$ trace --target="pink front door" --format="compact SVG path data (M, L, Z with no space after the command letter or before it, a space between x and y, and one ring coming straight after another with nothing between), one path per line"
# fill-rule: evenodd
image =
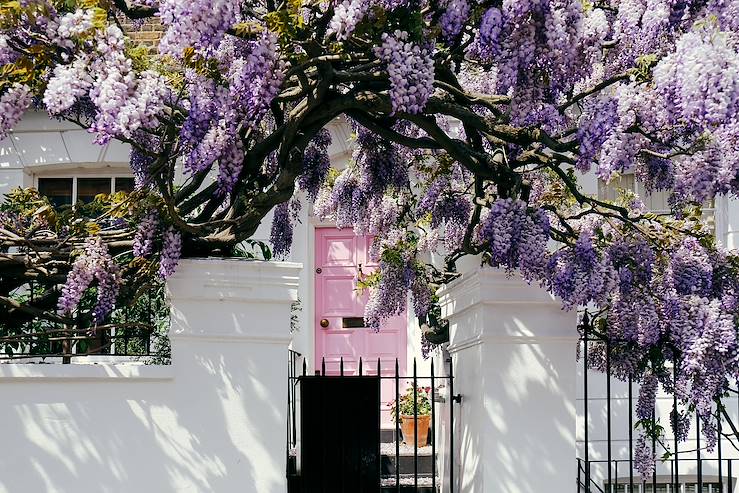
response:
M325 360L326 374L338 375L340 371L340 362L343 357L345 375L357 375L360 356L363 362L363 375L377 374L377 362L379 357L383 375L394 375L396 358L398 359L401 375L405 375L407 329L405 313L389 320L376 332L363 326L363 316L368 294L366 290L360 294L355 286L360 265L363 273L368 274L377 268L377 264L369 260L368 252L372 237L356 236L351 229L317 228L315 246L315 316L316 370L321 370L322 359ZM383 399L387 398L385 390L383 384Z

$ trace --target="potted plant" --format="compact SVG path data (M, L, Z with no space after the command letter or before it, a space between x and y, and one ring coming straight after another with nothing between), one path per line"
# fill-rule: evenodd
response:
M412 385L407 388L405 393L399 397L399 402L393 401L389 403L392 417L395 421L400 423L404 443L413 447L416 443L415 436L416 428L418 433L418 446L422 447L428 445L428 436L431 413L431 408L430 387L417 387L415 393L416 406L414 410L414 390Z

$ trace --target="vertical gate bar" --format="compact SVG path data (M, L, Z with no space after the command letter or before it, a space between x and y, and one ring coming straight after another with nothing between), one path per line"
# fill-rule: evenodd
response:
M717 444L718 464L719 491L721 493L723 493L723 477L722 450L721 446L722 436L722 428L721 411L719 407L721 404L719 401L717 404L717 411L716 415L717 423L717 432L718 440Z
M27 330L27 334L30 334L28 350L29 350L29 353L33 354L33 349L35 344L34 341L38 341L38 333L34 337L35 332L33 331L32 322L33 321L29 320L26 325ZM35 303L34 294L34 280L29 281L30 295L30 303L32 307Z
M287 410L289 418L288 425L288 448L294 444L294 410L293 403L294 399L293 388L293 382L297 370L296 369L295 353L289 351L288 356L288 410ZM288 460L289 458L289 452L288 454Z
M431 377L431 435L432 457L432 491L436 492L436 449L435 445L436 439L435 430L435 385L434 364L434 360L432 357L430 369Z
M608 490L612 490L612 479L611 468L612 454L611 450L612 446L612 434L611 411L611 375L610 348L610 344L609 340L606 340L606 389L607 395L606 399L607 409L607 468Z
M307 363L306 358L303 358L303 376L306 376L307 372Z
M362 357L360 356L359 362L358 373L361 378L363 372L363 368Z
M326 409L326 405L325 401L326 397L326 387L327 379L321 377L325 377L325 358L322 358L322 373L318 381L320 382L319 386L320 394L320 407L321 415L324 415ZM327 470L327 447L321 447L321 470L322 472ZM321 474L322 491L327 491L327 485L326 483L327 479L326 474Z
M414 356L413 365L413 388L414 424L414 487L416 492L418 492L418 416L418 410L417 408L418 400L417 389L418 391L417 376L417 370L416 359Z
M340 451L340 475L341 493L347 493L346 487L345 468L345 446L344 448L345 439L344 413L339 413L340 445L339 444ZM343 355L340 358L340 382L344 382L344 368Z
M673 425L674 439L674 458L675 480L675 491L678 492L680 488L679 469L679 445L678 432L679 419L677 401L677 376L678 372L676 360L673 364L673 407L674 421Z
M614 466L615 464L615 482L614 486L610 488L611 491L615 491L617 493L618 491L618 460L616 460Z
M151 355L151 340L153 335L154 319L152 307L152 300L150 294L147 301L147 309L148 323L149 331L148 336L146 339L146 353Z
M450 420L449 432L450 454L449 468L450 472L449 474L450 480L450 493L454 493L455 485L454 478L455 456L454 433L454 384L453 365L453 361L450 356L447 360L449 364L449 398Z
M652 493L656 493L657 477L657 473L656 468L657 470L656 451L656 438L653 433L652 440L652 452L655 457L655 461L652 476ZM653 423L656 422L656 414L653 409L652 415L652 419Z
M129 331L128 327L123 329L123 334L124 350L123 355L129 355ZM130 307L126 307L124 310L124 323L128 323L130 320Z
M292 408L293 430L293 446L295 447L297 443L297 428L296 421L297 415L296 413L297 405L296 401L297 391L296 392L298 379L297 373L297 369L295 367L293 371L294 372L293 379L291 383L292 393Z
M633 491L634 487L633 460L633 427L634 429L633 420L633 383L631 375L629 375L628 382L628 402L629 428L628 432L629 448L629 489L630 493Z
M670 462L670 487L672 491L673 492L677 491L676 490L674 486L675 482L674 477L674 472L675 464L674 460Z
M696 443L697 465L697 470L698 492L702 493L703 486L702 473L702 463L700 446L700 418L696 410Z
M356 446L352 449L356 455L352 460L356 460L355 464L358 465L358 475L357 480L359 484L359 489L357 493L366 493L365 482L361 476L361 468L363 453L365 449L364 442L364 437L362 432L361 432L356 435ZM382 459L380 454L380 480L381 482L381 469ZM360 378L361 376L361 355L359 364L360 370ZM381 440L381 430L377 429L380 434L380 442ZM370 492L374 491L374 489L370 487ZM354 482L350 479L350 485Z
M400 461L400 457L399 453L400 447L400 435L399 431L400 409L399 380L399 363L396 357L395 366L395 400L396 410L394 418L393 416L394 423L395 445L395 472L396 492L400 493L400 475L399 471Z
M291 378L292 368L292 354L288 349L288 375L287 384L288 388L287 401L287 411L288 415L287 430L286 451L285 449L286 457L285 469L286 477L289 479L290 449L292 441L291 434L291 425L289 416L291 416L291 389L292 383Z
M728 493L733 493L733 486L732 467L733 459L728 459L727 472L728 489Z
M587 311L584 316L583 325L583 360L584 398L583 402L584 408L584 449L585 459L584 463L585 469L585 493L590 493L590 475L589 452L589 434L588 429L589 425L588 420L588 326L589 322L587 318Z
M382 384L381 365L381 359L379 356L377 359L377 395L381 397ZM381 462L378 464L379 470L379 474L380 488L381 490L381 483L382 479L381 474L382 472L381 467L382 461L380 453L380 449L381 435L376 446L377 456ZM381 434L381 412L378 412L377 429L379 434ZM379 402L378 407L379 409Z

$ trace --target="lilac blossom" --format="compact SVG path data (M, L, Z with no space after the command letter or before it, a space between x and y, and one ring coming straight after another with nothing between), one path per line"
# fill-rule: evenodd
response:
M303 171L298 179L298 183L301 189L305 191L310 200L315 200L328 174L330 166L330 159L328 153L328 147L331 143L331 137L328 130L322 129L311 141L304 153L303 162Z
M342 0L335 5L334 10L334 14L330 22L327 35L334 35L338 41L344 41L350 37L358 25L364 18L372 2L365 0Z
M156 211L151 211L144 216L138 226L136 233L134 237L133 254L136 257L147 257L153 253L154 249L154 243L159 224L159 219Z
M13 84L0 98L0 140L4 139L12 129L21 119L25 110L31 105L31 92L28 86L20 84Z
M293 240L293 218L290 211L290 206L288 202L284 202L276 207L273 212L273 217L270 236L270 242L272 246L272 253L277 258L287 258L290 252Z
M443 37L448 41L455 39L460 33L471 12L470 5L468 0L447 0L445 10L440 19Z
M159 5L160 18L167 29L159 45L160 53L180 57L186 48L193 47L206 53L212 52L220 43L229 28L238 22L240 15L240 2L233 0L200 0L189 2L184 2L177 0L160 0Z
M433 91L434 73L434 64L430 48L410 41L408 33L403 31L396 31L391 34L386 33L382 35L382 45L375 49L375 55L386 64L391 86L390 91L393 113L405 112L413 114L421 112L424 108L428 99Z
M180 233L171 226L164 231L162 238L162 246L158 274L163 279L169 278L175 271L180 259L182 246L182 238Z
M52 77L50 78L43 98L43 102L50 114L58 114L67 110L73 106L79 98L88 94L93 82L92 78L88 71L89 69L89 61L87 57L79 57L68 65L59 65L55 67Z
M76 259L62 289L62 293L58 301L58 309L64 315L71 315L78 307L85 293L93 282L97 281L97 300L92 312L95 323L100 323L113 310L120 286L122 281L119 268L112 258L106 246L99 236L86 239L83 253Z

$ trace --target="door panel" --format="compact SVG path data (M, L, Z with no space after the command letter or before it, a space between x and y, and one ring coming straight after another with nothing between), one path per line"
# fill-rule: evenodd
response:
M343 327L343 319L350 317L363 317L368 292L359 293L355 284L360 265L364 274L372 272L378 265L367 256L372 237L354 235L353 231L333 228L317 228L315 246L315 335L316 347L315 370L320 371L323 357L327 374L336 375L340 373L340 362L343 357L345 375L354 375L358 373L359 358L363 359L363 373L367 375L377 374L377 359L381 359L381 369L383 376L394 376L396 358L398 358L400 374L406 374L406 353L407 325L405 313L390 319L384 323L379 332L375 332L365 327L355 327L357 320L351 320L348 327ZM392 380L384 380L381 391L383 403L394 398L394 384ZM383 421L389 422L388 412L383 412ZM325 319L329 327L322 327L320 322Z

